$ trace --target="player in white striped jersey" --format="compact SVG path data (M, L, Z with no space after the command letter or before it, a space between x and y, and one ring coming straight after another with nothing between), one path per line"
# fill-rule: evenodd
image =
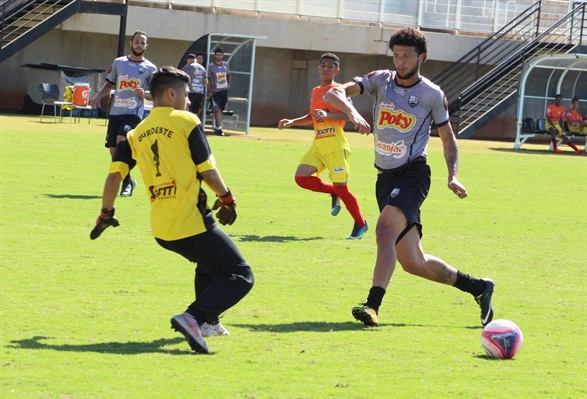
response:
M144 108L144 99L152 100L148 87L152 75L157 70L156 66L143 57L148 46L147 35L144 31L136 31L130 40L131 54L126 56L115 58L102 87L91 100L90 105L95 109L101 97L108 95L114 89L114 96L109 113L107 133L105 143L105 147L109 148L112 157L113 156L118 142L122 141L126 136L127 132L135 128L143 118ZM120 195L124 197L131 196L136 183L129 173L125 178Z
M458 145L449 122L448 104L442 90L420 74L420 65L427 59L427 38L417 29L409 27L393 32L388 46L393 53L394 71L387 70L375 71L333 88L326 95L327 99L334 107L347 114L361 134L370 134L371 127L346 98L366 93L374 98L373 130L375 153L375 166L378 171L376 189L378 206L381 212L376 226L377 246L377 255L372 284L366 303L352 309L352 315L367 326L378 326L378 314L381 303L398 261L405 271L432 281L454 286L473 295L481 309L481 322L484 326L493 319L491 300L495 283L489 278L478 279L459 271L441 259L424 253L421 244L422 227L420 219L420 207L427 195L430 187L430 169L426 161L426 150L432 123L436 125L443 146L448 172L448 187L460 198L465 198L468 192L458 179Z

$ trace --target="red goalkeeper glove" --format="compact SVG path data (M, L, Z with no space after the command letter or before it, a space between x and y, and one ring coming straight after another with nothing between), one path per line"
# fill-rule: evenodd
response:
M119 226L119 222L114 215L115 210L114 208L108 212L106 209L102 209L99 217L97 218L95 227L93 229L90 234L90 238L93 240L99 237L104 230L110 226L117 227Z
M219 209L216 215L219 222L223 225L232 225L237 217L236 202L230 190L226 194L222 196L218 196L214 204L212 209L213 211Z

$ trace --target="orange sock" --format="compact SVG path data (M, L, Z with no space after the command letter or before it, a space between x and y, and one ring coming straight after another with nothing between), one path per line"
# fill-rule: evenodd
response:
M353 218L356 226L363 227L365 224L365 220L362 214L359 206L358 201L354 195L350 192L347 185L334 185L334 189L336 194L341 200Z
M315 176L296 176L295 179L296 183L302 188L316 192L325 193L333 195L335 194L334 186L330 183L327 183Z

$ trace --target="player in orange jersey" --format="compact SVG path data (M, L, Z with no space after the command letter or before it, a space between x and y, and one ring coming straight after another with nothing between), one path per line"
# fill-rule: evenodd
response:
M361 239L368 229L368 224L361 212L357 199L349 190L347 184L350 172L350 148L343 129L347 116L325 101L325 93L338 84L333 81L339 70L339 59L335 54L325 53L321 57L318 69L320 76L320 85L312 89L311 98L310 112L295 119L281 119L278 125L279 129L295 126L302 126L313 124L315 137L311 148L302 158L295 174L295 181L302 188L331 195L331 215L336 216L340 210L340 199L344 204L354 220L353 230L347 239ZM327 168L329 171L329 177L333 183L328 183L319 178L319 174Z
M576 154L581 154L581 150L577 148L575 144L570 140L563 130L561 124L565 116L565 110L562 104L562 95L556 94L554 103L548 106L546 112L546 120L545 124L546 130L550 133L554 153L562 153L563 151L557 147L557 143L558 139L561 139L574 150Z
M572 133L583 135L587 135L587 121L583 119L582 114L578 111L579 103L579 98L573 98L571 102L571 107L565 113L565 118L569 131Z

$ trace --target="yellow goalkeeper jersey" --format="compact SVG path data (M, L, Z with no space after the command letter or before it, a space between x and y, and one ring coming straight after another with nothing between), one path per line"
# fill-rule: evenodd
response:
M201 178L199 172L215 169L215 161L198 117L190 112L176 110L170 107L155 107L148 116L135 129L128 132L126 141L120 142L110 167L110 173L120 172L123 178L135 164L139 166L151 205L151 219L152 233L155 237L165 240L175 240L203 233L214 223L207 201L207 196L201 187Z

